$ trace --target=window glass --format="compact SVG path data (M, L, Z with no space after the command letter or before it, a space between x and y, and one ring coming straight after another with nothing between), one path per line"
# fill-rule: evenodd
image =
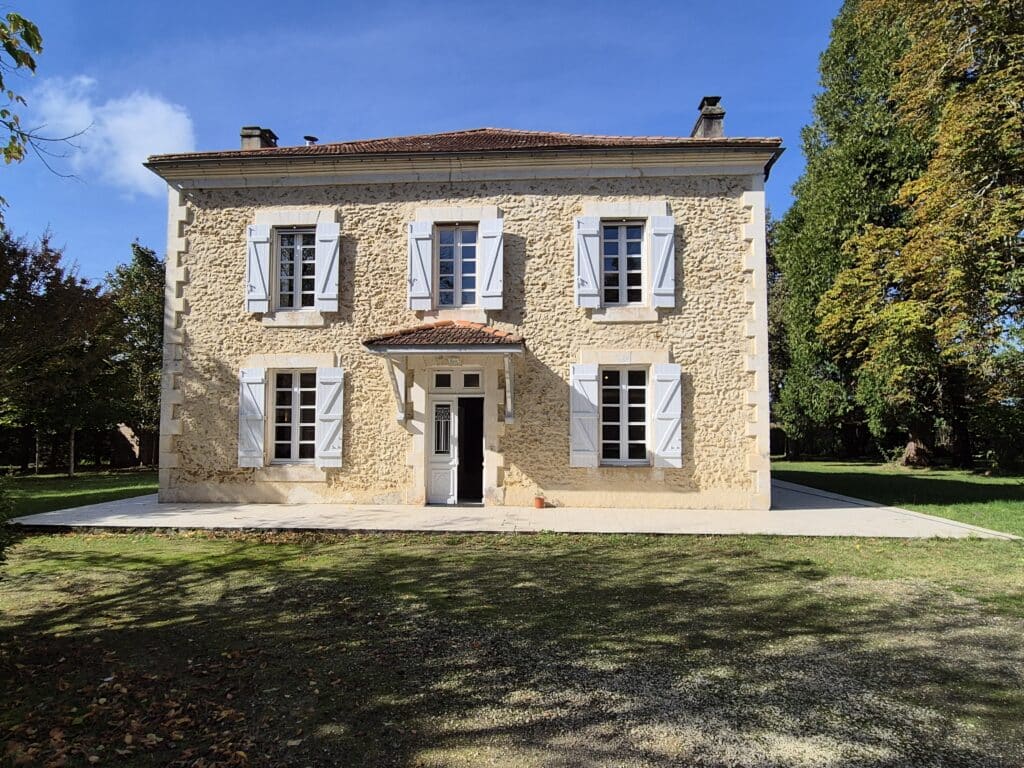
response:
M450 404L444 403L435 404L434 411L434 454L443 455L450 453L451 421L451 408Z
M643 279L643 225L638 223L624 223L602 225L601 232L603 304L608 305L628 305L644 303Z
M280 371L274 375L274 422L272 432L274 441L273 458L278 461L310 460L315 458L316 384L316 375L314 371Z
M647 371L643 369L628 369L603 368L601 372L600 411L601 460L610 463L643 463L647 462Z
M281 309L291 309L312 308L315 303L315 232L311 230L288 230L278 230L276 238L277 307Z
M435 387L440 388L451 388L451 373L435 373Z
M480 373L465 373L463 379L463 386L466 388L478 388L480 385Z
M446 225L438 227L438 257L437 304L441 307L475 306L477 302L477 226L464 226Z

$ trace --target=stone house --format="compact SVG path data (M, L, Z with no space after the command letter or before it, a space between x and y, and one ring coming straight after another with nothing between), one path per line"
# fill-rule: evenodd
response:
M169 233L160 466L161 500L530 505L538 495L552 505L768 509L770 502L764 183L781 150L779 138L724 138L718 97L706 97L690 137L642 137L576 135L491 128L341 143L280 146L269 128L243 127L241 150L153 156L146 165L169 184Z

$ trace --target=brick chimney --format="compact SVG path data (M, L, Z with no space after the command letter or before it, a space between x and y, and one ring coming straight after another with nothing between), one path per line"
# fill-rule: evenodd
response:
M243 126L240 132L242 150L256 149L277 147L278 136L269 128L262 128L258 126Z
M721 96L703 96L699 106L700 113L691 133L691 137L706 138L720 138L724 136L724 122L725 110L719 104Z

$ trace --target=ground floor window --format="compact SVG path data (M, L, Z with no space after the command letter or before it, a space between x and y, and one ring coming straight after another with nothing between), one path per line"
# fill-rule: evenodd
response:
M648 463L647 434L647 370L643 368L601 368L600 407L601 463L611 465Z
M277 371L274 376L274 421L273 425L274 447L273 457L275 462L286 462L311 460L315 459L316 383L316 374L314 370L304 371Z

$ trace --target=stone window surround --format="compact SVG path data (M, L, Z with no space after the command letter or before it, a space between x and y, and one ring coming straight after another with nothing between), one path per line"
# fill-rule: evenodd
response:
M255 210L254 224L268 225L274 228L281 227L302 227L313 226L324 221L341 221L336 208L294 208L268 207ZM321 327L327 325L327 320L320 311L313 309L291 309L278 312L263 313L262 324L267 327ZM276 271L271 272L276 275Z
M337 357L334 353L307 353L303 354L262 354L249 356L243 360L241 368L261 368L271 371L279 370L314 369L339 365ZM312 463L274 464L265 463L264 466L254 469L254 478L257 483L269 482L324 483L326 470ZM265 404L266 424L271 422L269 404ZM268 402L272 395L273 387L267 386ZM265 436L265 445L272 445L272 440L269 444Z
M642 220L644 224L644 254L648 262L644 267L646 276L644 289L646 294L650 295L650 278L649 259L653 249L650 218L654 216L671 214L668 201L626 201L620 202L584 201L582 215L598 217L600 219L623 219ZM623 323L656 322L659 318L657 309L651 306L632 306L627 305L602 307L590 310L591 320L596 323Z
M422 207L415 209L415 221L429 222L433 228L440 224L477 223L484 219L502 218L502 212L497 206L489 205L476 206ZM443 320L464 320L482 323L487 323L487 311L481 307L469 307L465 308L437 308L416 313L424 319Z

